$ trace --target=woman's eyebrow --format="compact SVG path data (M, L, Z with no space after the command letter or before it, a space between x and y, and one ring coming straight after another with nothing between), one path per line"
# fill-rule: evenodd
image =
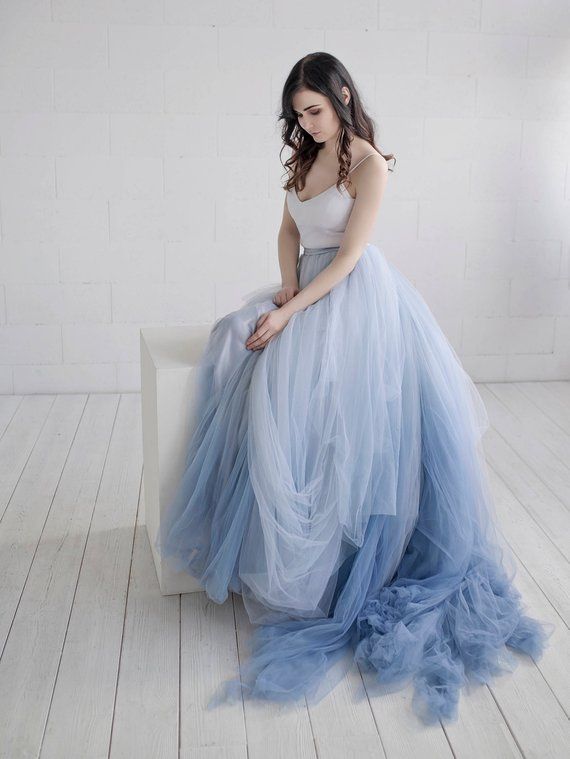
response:
M316 104L308 106L302 110L305 111L309 109L310 108L315 107L321 104ZM299 112L294 111L297 113Z

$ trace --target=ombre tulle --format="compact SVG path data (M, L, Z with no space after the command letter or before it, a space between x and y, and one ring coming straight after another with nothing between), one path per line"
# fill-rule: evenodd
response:
M304 698L315 704L334 686L331 666L345 654L376 674L378 684L390 690L414 682L413 710L428 724L442 717L456 719L460 688L469 681L486 682L498 673L512 670L517 662L506 646L539 659L555 626L528 617L514 583L515 565L498 528L480 439L490 423L480 396L420 294L373 244L368 244L353 271L320 300L293 315L285 328L259 352L244 347L261 313L278 307L271 301L279 284L250 293L243 307L216 320L197 371L197 398L185 471L155 546L174 567L198 578L209 598L223 604L230 590L240 594L254 628L247 659L233 680L224 682L208 703L209 708L242 695L280 701ZM301 289L332 261L338 248L305 249L297 267Z

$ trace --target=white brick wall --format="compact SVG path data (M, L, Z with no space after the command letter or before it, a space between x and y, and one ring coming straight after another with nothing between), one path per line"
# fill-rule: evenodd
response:
M368 0L352 5L340 0L269 2L242 0L205 3L179 0L0 0L0 393L139 391L138 330L144 325L209 322L239 305L241 295L279 277L276 241L282 206L279 126L275 122L283 80L295 61L310 50L329 50L342 60L352 73L377 124L379 147L397 155L374 237L387 257L419 288L471 375L477 380L570 379L570 5L564 0Z

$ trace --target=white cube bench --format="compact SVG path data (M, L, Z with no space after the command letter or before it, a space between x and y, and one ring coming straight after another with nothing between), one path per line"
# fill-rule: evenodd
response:
M195 365L202 353L213 325L209 324L197 326L151 327L140 329L141 382L144 504L146 526L161 592L165 595L199 591L203 589L195 578L184 572L174 572L156 550L154 545L165 509L173 498L184 469L189 440L189 427L194 398Z

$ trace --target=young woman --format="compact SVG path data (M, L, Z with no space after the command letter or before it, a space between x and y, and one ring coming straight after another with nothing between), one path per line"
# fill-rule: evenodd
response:
M289 171L278 248L282 283L251 293L243 307L215 321L198 369L198 396L184 475L156 545L172 564L198 578L209 598L223 604L230 590L241 595L254 629L250 658L241 665L239 678L226 682L208 706L241 694L277 700L306 698L316 703L334 686L330 666L346 652L390 689L414 680L413 708L422 719L456 718L459 690L469 679L483 682L517 662L505 645L539 658L554 627L526 616L513 581L516 566L500 538L480 440L489 423L482 400L420 294L369 240L387 183L389 159L375 145L373 124L345 67L332 55L317 52L300 59L287 78L282 96L283 143L293 150L285 165Z

